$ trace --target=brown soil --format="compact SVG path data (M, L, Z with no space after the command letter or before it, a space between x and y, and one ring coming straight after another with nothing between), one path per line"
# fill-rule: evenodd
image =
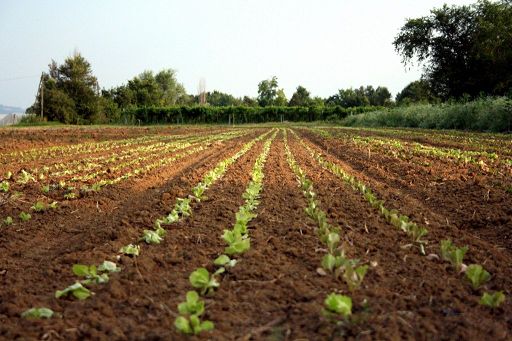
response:
M0 228L0 339L47 340L172 340L193 339L230 340L371 340L417 339L422 340L508 340L512 338L512 268L512 248L504 236L510 236L510 213L504 190L491 193L489 200L479 204L481 227L477 230L466 227L468 216L456 211L460 206L477 205L476 196L487 189L485 180L476 186L453 180L450 186L430 185L442 174L460 170L434 166L431 174L411 163L376 154L368 160L339 141L326 140L302 130L297 130L307 143L370 185L389 207L398 209L429 228L427 252L438 253L439 240L450 238L458 245L469 245L465 263L481 263L493 275L487 290L503 290L508 297L504 305L495 311L478 305L480 292L473 291L468 282L445 262L429 260L413 249L404 247L410 242L407 236L390 225L351 188L318 164L292 134L288 134L290 147L298 163L312 180L323 210L327 212L330 223L340 226L348 256L372 265L360 289L350 293L344 282L316 273L325 250L314 231L315 225L304 212L306 201L286 160L282 132L273 141L265 168L264 187L256 218L250 222L251 249L239 258L239 263L222 276L220 289L206 300L206 317L215 323L215 330L189 339L177 333L173 325L178 305L191 287L187 278L196 267L204 266L212 270L212 260L223 252L222 231L232 225L255 161L262 149L262 140L231 166L224 176L205 193L206 199L193 206L193 216L171 225L163 242L158 245L142 245L141 255L136 258L121 257L122 272L111 275L110 283L91 287L96 295L84 301L52 298L55 290L64 288L76 281L70 269L74 263L98 264L106 259L116 261L115 256L120 247L137 240L144 229L150 227L155 219L169 212L177 197L185 197L206 172L264 130L252 129L249 135L213 145L207 150L179 160L167 167L104 189L100 192L65 203L56 211L35 214L30 222ZM322 316L323 299L333 291L350 295L355 303L352 323L337 326ZM61 317L38 321L22 319L20 313L33 306L48 306ZM110 139L110 135L99 130L97 140ZM183 133L205 134L204 130L183 129ZM29 192L27 202L36 199ZM497 233L493 226L501 221ZM137 134L127 129L127 136Z

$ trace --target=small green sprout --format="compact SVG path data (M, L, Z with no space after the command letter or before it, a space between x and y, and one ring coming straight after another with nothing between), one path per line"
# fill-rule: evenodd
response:
M76 298L80 300L84 300L92 295L92 292L81 284L80 282L76 282L76 283L68 287L63 290L57 290L54 297L59 298L64 297L68 295L69 294L71 294Z
M41 189L42 193L47 194L48 194L50 190L50 186L49 185L45 185L41 187Z
M46 205L42 202L38 201L31 207L31 211L32 210L36 212L42 212L46 210Z
M13 223L13 218L11 216L7 216L3 221L6 226L12 225Z
M117 264L113 262L109 261L105 261L99 266L98 267L98 271L101 272L108 272L110 273L117 272L121 271L121 269L117 267Z
M250 239L244 238L239 230L235 229L233 230L224 230L224 233L222 237L228 244L224 251L228 255L241 254L245 252L250 249Z
M140 246L138 245L129 244L121 248L119 252L126 255L133 256L139 256L140 252Z
M2 181L0 184L0 191L4 192L8 192L10 187L9 183L6 181Z
M13 173L9 171L5 173L5 179L9 180L11 179L13 174L11 174Z
M200 202L203 198L203 195L208 186L204 185L206 184L200 183L192 189L192 192L196 201Z
M461 271L464 256L468 250L467 246L460 248L458 248L452 244L451 240L442 240L440 244L441 256L444 260L448 261L455 267L457 271Z
M73 273L77 276L87 278L83 281L81 283L86 285L95 283L96 284L100 284L109 282L109 277L107 273L98 274L97 268L94 264L90 266L81 264L75 264L72 268Z
M483 305L493 308L497 308L504 302L506 298L502 291L497 291L499 292L489 293L485 292L481 298L479 302L482 306Z
M346 318L350 316L352 312L352 299L348 296L332 293L327 296L324 302L325 310L328 314L335 314L340 315Z
M214 264L218 266L226 266L233 267L236 265L237 261L236 259L230 259L230 257L226 255L222 254L224 255L221 255L214 260Z
M196 335L204 331L214 330L214 326L213 322L209 321L201 321L197 315L190 315L188 320L185 316L178 316L175 321L175 326L180 333L187 334L192 334Z
M360 287L368 269L368 265L356 266L358 261L349 261L344 264L343 278L349 287L349 291L353 291Z
M480 265L478 264L472 264L467 267L465 274L469 281L471 282L473 289L477 290L479 288L490 279L491 275Z
M48 208L52 209L56 209L58 205L58 202L56 201L54 201L48 205Z
M19 215L19 218L24 222L29 221L31 219L31 215L30 214L25 212L21 212Z
M141 239L142 240L149 244L159 244L163 239L164 234L165 236L165 230L161 228L158 229L154 231L150 230L144 230L143 235Z
M38 319L45 318L49 319L50 318L54 315L54 313L51 309L43 307L39 307L41 308L32 308L25 311L21 314L21 317L29 319Z
M220 284L219 283L214 276L210 276L210 274L206 268L198 268L189 276L189 280L191 284L194 288L200 289L201 294L203 295L212 293Z
M203 314L204 310L204 301L200 299L199 294L195 291L188 291L186 295L186 301L179 304L178 306L178 310L181 315L195 315L199 316Z
M64 196L65 199L69 199L68 200L77 198L77 197L76 193L72 192L68 192L70 193L66 193Z
M21 173L18 178L17 183L20 184L25 184L29 182L30 181L36 182L36 181L33 175L29 173L24 170L22 170Z

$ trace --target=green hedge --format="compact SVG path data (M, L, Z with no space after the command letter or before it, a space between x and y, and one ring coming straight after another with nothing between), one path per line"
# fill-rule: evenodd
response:
M341 120L341 124L347 126L388 127L404 127L434 129L450 129L480 131L499 132L508 132L512 131L512 100L505 97L497 98L484 98L473 101L462 103L447 103L439 105L413 105L405 107L398 107L387 110L380 110L359 115L349 116Z
M278 107L274 106L266 107L243 107L245 106L229 107L193 106L177 106L173 107L150 107L127 109L121 113L120 123L164 124L181 123L187 124L202 123L226 124L234 119L236 124L247 123L279 122L282 120L296 122L303 121L303 122L323 120L339 120L351 115L382 109L381 107L363 107L345 108L337 106L327 107Z

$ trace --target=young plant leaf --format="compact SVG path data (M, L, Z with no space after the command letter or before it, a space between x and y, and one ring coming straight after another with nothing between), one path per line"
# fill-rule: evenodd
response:
M493 308L497 308L504 302L506 298L502 291L497 291L499 292L489 293L485 292L481 298L479 302L482 306L483 305Z
M471 282L473 289L477 290L479 288L490 279L491 276L481 265L477 264L472 264L467 267L467 268L465 272L466 278Z
M44 318L48 319L52 317L54 313L51 309L43 307L39 307L41 308L32 308L25 311L21 314L21 317L29 319L39 319Z
M83 300L91 296L92 292L88 289L83 286L80 282L76 282L76 283L68 287L63 290L57 290L54 297L59 298L64 297L71 293L74 297L80 300Z
M337 314L342 316L346 319L352 312L352 299L348 296L332 293L327 296L324 302L325 308L328 312Z

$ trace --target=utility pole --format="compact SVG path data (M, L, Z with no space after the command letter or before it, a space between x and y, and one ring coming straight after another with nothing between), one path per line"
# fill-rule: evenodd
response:
M38 88L38 94L40 98L40 103L41 107L40 110L41 119L43 118L44 104L44 71L41 75L40 82Z

